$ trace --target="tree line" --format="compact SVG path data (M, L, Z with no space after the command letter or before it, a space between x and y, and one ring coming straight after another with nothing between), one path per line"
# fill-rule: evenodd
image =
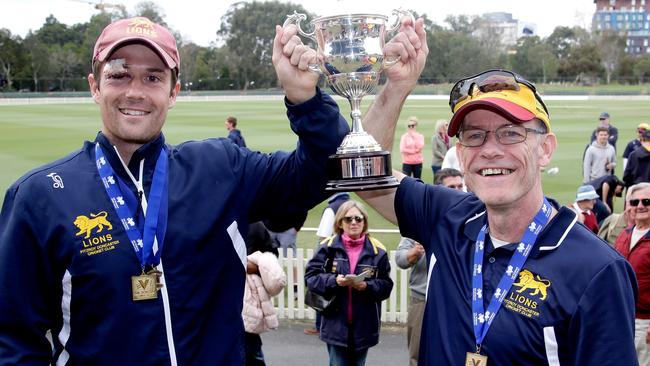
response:
M625 53L626 36L611 31L591 32L579 27L558 26L549 37L530 36L519 38L514 46L501 44L500 29L483 17L461 15L447 17L442 25L434 23L424 14L413 12L425 19L430 51L425 69L422 74L421 83L447 83L490 68L508 68L523 75L532 81L540 83L560 82L585 84L640 83L650 82L650 55L634 57ZM178 30L172 30L178 41L181 58L181 82L184 90L240 90L278 87L271 63L272 45L275 25L284 21L286 15L296 11L308 14L308 21L316 16L298 4L254 1L234 3L220 20L220 26L211 45L206 47L183 40ZM23 38L13 34L8 29L0 29L0 92L25 91L88 90L85 78L90 71L92 48L101 30L112 21L133 16L145 16L158 23L166 25L164 10L151 1L143 1L136 6L134 13L129 14L123 6L104 8L87 22L67 26L50 15L39 29L30 32ZM309 24L303 22L303 27L308 28Z

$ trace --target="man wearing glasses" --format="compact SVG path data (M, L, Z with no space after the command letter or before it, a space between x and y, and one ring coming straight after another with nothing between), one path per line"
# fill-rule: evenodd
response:
M650 365L650 238L648 234L650 230L650 183L640 183L630 187L628 191L628 205L634 213L634 225L623 231L616 240L615 247L631 264L636 274L639 288L636 305L635 338L636 351L640 365Z
M577 225L575 213L544 196L540 170L548 165L557 145L546 106L532 84L516 74L502 70L491 70L457 82L451 91L450 106L453 113L448 130L448 135L458 137L457 152L469 193L458 192L427 184L394 172L401 183L397 189L360 193L362 197L380 213L400 226L401 234L423 244L428 257L435 256L436 262L430 260L429 279L419 358L419 365L510 365L514 364L589 365L602 364L637 365L634 347L634 307L636 288L633 269L627 262L582 225ZM386 149L391 150L395 120L387 119L389 114L375 104L366 116L364 127Z

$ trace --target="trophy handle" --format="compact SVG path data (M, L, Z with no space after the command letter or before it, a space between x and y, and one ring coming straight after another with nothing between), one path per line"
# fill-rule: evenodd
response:
M411 18L412 24L415 24L415 19L413 15L410 11L406 10L399 8L401 9L394 9L392 12L393 15L395 15L395 21L385 29L386 34L390 35L396 32L400 27L401 23L400 21L403 16L407 16ZM398 62L400 58L398 55L397 57L393 57L389 58L385 57L383 61L383 69L388 68L392 66Z
M311 39L314 43L318 43L315 36L315 30L310 33L304 32L301 27L301 21L306 20L307 18L306 14L302 13L298 13L294 10L294 14L287 15L287 18L283 24L283 28L291 24L295 24L300 35ZM318 74L323 74L318 64L309 64L308 66L310 71L314 72Z

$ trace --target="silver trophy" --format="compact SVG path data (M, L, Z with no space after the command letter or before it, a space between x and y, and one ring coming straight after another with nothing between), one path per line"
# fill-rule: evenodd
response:
M373 137L364 131L362 127L360 105L363 97L374 92L378 84L381 71L397 62L398 58L389 60L384 57L383 49L386 35L398 29L401 15L413 17L411 13L401 10L394 10L393 14L397 17L393 25L387 26L388 16L373 14L355 14L319 17L310 22L314 29L310 34L301 30L300 22L307 19L305 14L295 13L287 16L284 26L296 24L299 34L316 41L319 65L310 65L311 70L325 75L328 83L333 92L348 99L351 107L352 131L346 136L334 155L329 156L327 191L356 191L378 189L398 186L398 182L392 175L390 153L383 150Z

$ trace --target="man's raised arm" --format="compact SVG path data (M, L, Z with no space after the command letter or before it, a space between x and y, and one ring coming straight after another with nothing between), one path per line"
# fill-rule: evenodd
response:
M363 128L376 139L383 149L392 151L396 123L399 118L401 110L406 99L415 87L426 62L429 50L427 45L423 19L419 19L413 24L411 19L403 18L400 32L384 47L386 59L399 57L399 61L385 71L388 80L363 119ZM357 192L359 196L383 216L392 223L397 224L394 208L395 189L387 189L363 192ZM400 171L393 171L394 176L400 181L405 176Z

